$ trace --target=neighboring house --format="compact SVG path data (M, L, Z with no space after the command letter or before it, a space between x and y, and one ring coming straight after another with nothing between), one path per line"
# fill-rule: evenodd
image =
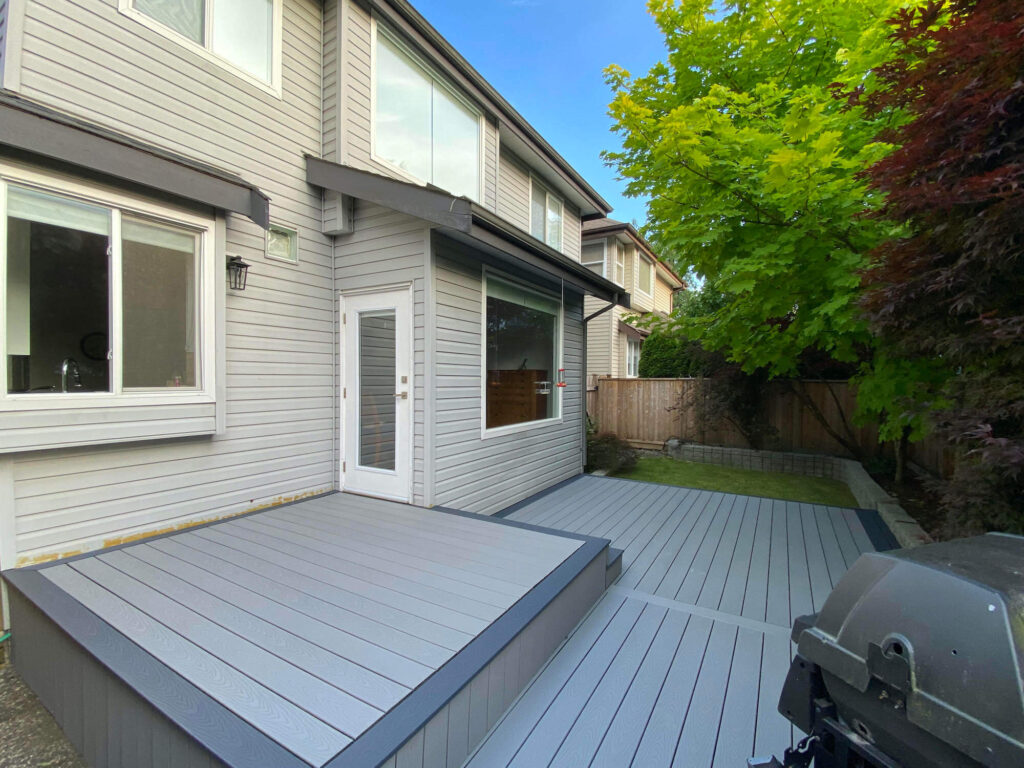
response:
M646 316L652 313L667 315L672 311L674 293L684 288L684 282L665 262L659 259L650 246L631 224L605 218L585 221L582 230L582 262L596 273L615 282L631 295L631 308L615 306L587 322L587 378L604 376L618 378L637 377L643 339L650 334L648 330L626 319ZM589 297L585 301L585 314L589 316L606 308L608 303Z
M0 320L0 568L30 564L333 490L490 514L582 471L584 445L584 308L627 303L648 251L615 282L581 264L581 221L607 216L609 205L405 0L0 0ZM671 276L662 266L637 293L640 310L668 309ZM228 287L227 263L234 256L250 266L244 291ZM634 256L635 233L626 228L605 238ZM599 320L617 328L619 307Z

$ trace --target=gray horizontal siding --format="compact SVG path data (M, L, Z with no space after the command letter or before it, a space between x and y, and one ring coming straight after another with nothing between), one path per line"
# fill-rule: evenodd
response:
M500 151L497 196L497 213L523 230L530 231L530 175L523 163L502 147Z
M563 391L562 422L497 437L481 438L482 273L480 264L444 245L436 256L434 282L436 307L435 426L435 503L489 515L582 470L582 300L574 294L566 293L564 325L563 360L568 385Z
M413 504L424 504L424 478L425 322L424 276L429 236L426 222L374 205L358 201L355 211L355 226L353 234L336 237L335 246L335 281L339 291L376 287L394 284L411 283L413 287L413 384ZM342 424L338 420L336 435L340 436Z
M321 235L321 195L305 183L304 153L319 154L322 146L321 5L315 0L284 0L283 94L279 99L118 11L117 0L34 0L26 4L21 86L25 96L182 154L238 173L269 193L272 219L299 229L299 265L284 264L265 259L263 230L240 216L227 216L225 249L252 264L246 292L226 292L226 358L217 362L225 386L226 432L213 437L185 438L168 431L146 442L14 454L13 474L18 553L23 563L51 554L92 548L148 532L221 516L333 488L335 478L332 425L335 410L333 261L330 239ZM147 411L145 419L170 419L171 410Z

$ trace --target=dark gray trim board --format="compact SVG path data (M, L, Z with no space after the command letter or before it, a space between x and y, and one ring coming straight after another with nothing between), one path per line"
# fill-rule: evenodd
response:
M465 198L456 197L433 186L424 186L390 178L306 154L307 181L315 186L392 209L435 225L444 235L503 260L515 261L529 269L564 282L586 292L629 308L629 294L623 292L621 287L517 228L497 215Z
M585 537L590 539L486 629L328 763L323 768L365 768L379 765L396 752L413 736L443 707L467 685L565 589L597 558L606 557L607 540ZM435 510L488 520L483 516L436 508ZM497 524L508 524L512 521L494 520ZM531 527L535 530L546 530L538 527Z
M125 183L183 200L245 215L264 228L269 227L269 198L255 186L234 175L48 108L7 91L0 91L0 149L70 166L79 171L119 183Z
M309 768L308 764L300 759L216 701L128 639L49 581L37 570L7 570L2 574L7 583L80 647L195 741L230 767L273 766L277 768ZM19 638L15 629L14 654L16 667ZM82 702L82 706L88 707L91 702Z
M897 539L877 510L861 509L855 509L858 517L876 551L883 552L902 548Z
M499 511L492 516L496 518L506 518L517 511L535 502L569 484L575 481L583 475L579 474L568 478ZM512 523L516 521L505 521L508 523Z

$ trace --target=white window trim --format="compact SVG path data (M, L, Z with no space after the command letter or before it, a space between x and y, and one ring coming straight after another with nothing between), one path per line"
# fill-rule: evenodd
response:
M626 258L624 246L616 241L616 245L614 261L615 274L612 281L624 288L625 288ZM620 265L622 272L622 279L620 283L618 277L618 272Z
M599 241L603 248L602 265L602 276L608 279L609 260L608 255L609 248L607 239ZM592 241L590 242L584 242L581 244L580 255L580 263L586 266L587 264L582 261L583 255L583 250L586 246L596 244Z
M240 67L224 57L215 53L204 45L199 44L136 9L134 0L118 0L119 12L170 40L187 48L194 53L264 91L278 98L283 98L282 76L283 34L283 0L273 0L271 68L271 82L266 81Z
M531 171L529 175L530 177L529 196L529 224L528 231L532 237L533 227L533 207L532 203L533 187L535 182L545 193L545 202L544 237L541 241L547 246L547 222L546 215L549 198L553 198L559 202L561 210L560 242L556 249L560 252L564 254L565 232L565 202L563 198L551 191L549 186L538 176Z
M655 275L656 264L645 256L637 249L636 254L637 262L636 260L635 280L637 291L644 296L653 300ZM650 272L651 278L646 290L640 286L640 272L639 268L640 260L646 261L650 266Z
M480 343L481 397L480 411L481 425L481 439L490 439L521 432L542 429L549 426L563 423L563 388L557 386L557 369L552 386L558 416L492 428L487 428L486 414L487 358L486 352L487 336L487 281L489 275L504 282L511 283L545 298L557 300L560 306L556 331L557 365L559 371L564 365L564 298L497 270L483 266L481 278L481 339Z
M215 244L216 221L110 188L85 184L67 177L42 173L20 165L0 163L0 411L37 411L152 405L216 404L217 387L216 374L216 308L217 263ZM42 191L112 208L110 290L112 363L110 392L44 393L8 393L6 310L7 292L7 207L6 203L8 183L35 188ZM126 214L137 214L173 225L184 226L196 231L200 238L197 299L200 303L197 358L198 380L195 388L124 389L121 382L122 348L120 273L120 218Z
M640 349L642 346L642 342L632 338L626 338L626 378L638 378L639 372ZM631 363L631 355L630 351L633 347L637 347L636 358L636 372L634 373L630 371Z
M445 77L406 44L397 33L393 32L384 24L379 22L376 15L371 15L370 24L370 138L370 155L372 160L390 171L400 178L422 186L435 185L433 181L421 178L413 174L379 155L376 150L376 110L378 81L377 74L378 40L380 35L384 35L430 78L478 117L478 185L477 196L474 201L483 204L485 189L486 157L485 140L486 142L485 115L481 110L449 83Z
M276 222L271 222L265 234L264 251L265 258L280 263L287 264L291 266L297 266L299 262L298 231L297 227ZM286 259L276 256L271 255L269 250L270 234L270 229L277 229L288 233L294 238L293 242L294 248L294 259Z

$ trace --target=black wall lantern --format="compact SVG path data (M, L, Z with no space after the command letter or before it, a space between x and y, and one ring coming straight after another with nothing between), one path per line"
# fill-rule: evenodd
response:
M244 262L241 257L237 255L229 256L227 264L229 287L235 290L244 291L246 286L247 278L247 272L250 265Z

